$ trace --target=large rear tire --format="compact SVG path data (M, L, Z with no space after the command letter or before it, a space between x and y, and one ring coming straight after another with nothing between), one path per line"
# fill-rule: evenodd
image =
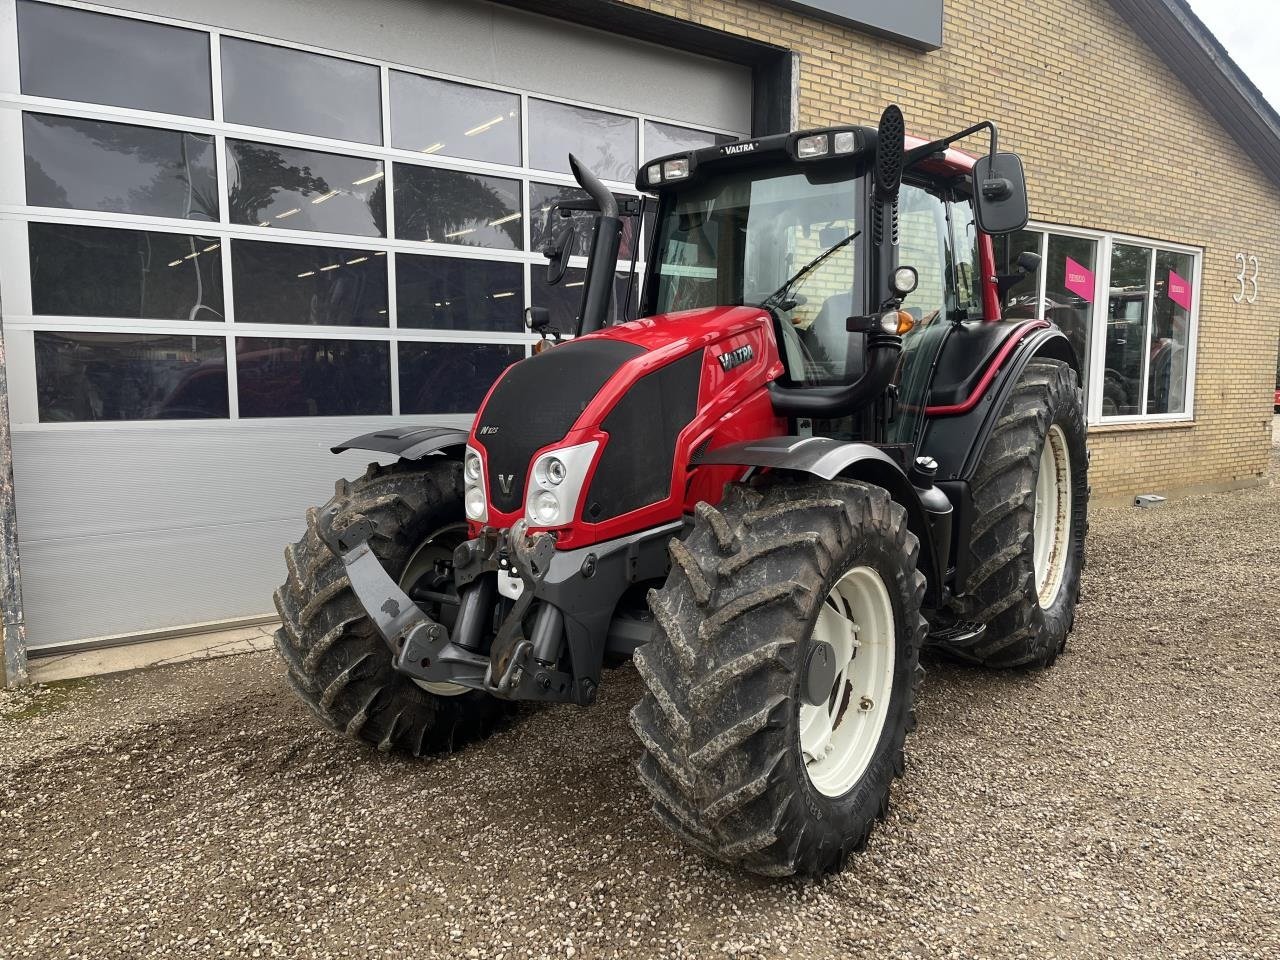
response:
M400 462L384 467L372 463L365 475L354 481L338 480L333 499L323 508L308 510L306 535L285 550L289 578L274 594L282 625L275 635L275 645L288 666L287 680L306 705L329 726L384 750L403 751L418 755L449 750L487 734L511 705L482 693L442 684L438 690L424 688L393 669L391 653L352 591L343 564L318 535L317 520L332 507L338 507L333 523L339 530L361 515L375 522L377 532L369 544L392 578L400 581L407 570L420 571L433 548L448 558L450 540L464 523L461 465L435 456L423 462Z
M677 835L712 857L763 875L817 874L841 868L886 811L891 781L904 770L904 737L913 726L919 652L925 627L920 611L925 582L915 567L920 545L907 528L905 513L881 488L860 483L804 481L755 489L731 485L720 508L699 504L690 536L671 544L672 569L664 588L649 595L656 623L654 639L636 652L636 666L648 690L630 717L644 749L638 770L660 820ZM834 673L813 673L814 657L824 657L830 648Z
M1087 456L1083 399L1076 372L1067 364L1052 360L1034 360L1024 369L981 458L972 485L973 516L969 545L970 576L965 593L950 605L957 619L984 623L987 629L976 639L938 644L945 653L964 661L997 668L1050 665L1064 648L1074 623L1087 526Z

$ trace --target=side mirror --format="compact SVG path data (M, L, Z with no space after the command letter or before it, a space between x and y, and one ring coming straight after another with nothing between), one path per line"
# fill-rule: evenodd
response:
M1034 275L1038 270L1041 264L1041 258L1039 254L1031 251L1020 252L1014 261L1015 273L997 275L996 280L998 297L1001 303L1005 302L1008 292L1026 277Z
M575 236L573 220L569 219L555 228L550 240L544 247L543 252L548 261L546 276L546 283L551 286L561 282L567 270L569 255Z
M1019 157L1012 153L996 153L984 156L975 161L973 169L975 218L979 230L992 235L1008 234L1023 229L1029 220L1029 209L1023 165Z

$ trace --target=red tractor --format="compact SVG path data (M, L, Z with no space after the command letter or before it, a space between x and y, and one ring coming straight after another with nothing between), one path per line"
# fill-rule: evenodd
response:
M543 349L508 368L491 388L470 430L401 427L356 438L333 449L372 449L399 459L338 485L330 503L309 512L307 535L285 551L290 575L275 597L283 623L276 640L297 693L327 724L385 750L446 751L489 731L514 701L593 703L604 666L632 658L647 691L630 715L641 753L638 772L664 825L709 856L767 876L838 870L885 813L892 779L902 772L925 644L972 663L998 667L1052 664L1073 625L1086 528L1087 458L1078 361L1065 335L1045 321L1001 321L990 235L1021 229L1028 215L1021 162L998 149L989 121L933 143L906 140L900 111L888 107L877 129L849 126L759 138L672 155L645 165L636 186L657 199L638 319L609 325L623 218L644 216L644 203L618 200L575 160L574 174L591 199L560 204L548 279L561 275L584 209L594 214L576 335L563 341L540 310L529 311ZM948 148L954 141L987 129L992 150L977 161Z

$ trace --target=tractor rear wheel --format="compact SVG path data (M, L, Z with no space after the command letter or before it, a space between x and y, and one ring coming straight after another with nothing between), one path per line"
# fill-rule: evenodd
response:
M1026 367L1005 407L979 463L971 488L974 513L968 546L971 572L965 594L952 602L952 612L960 619L985 624L985 632L973 640L938 644L943 651L959 659L991 667L1049 666L1064 648L1073 624L1083 562L1088 494L1085 425L1082 394L1076 372L1064 362L1036 359Z
M886 813L891 781L903 771L905 734L913 727L919 651L926 624L919 613L925 584L916 567L919 544L907 528L905 513L882 488L855 482L804 481L754 488L732 484L719 508L700 503L691 535L670 545L672 568L663 590L650 592L655 638L636 652L635 663L648 691L630 716L644 750L638 769L660 820L674 833L714 858L763 875L816 874L841 868L850 852L862 848L876 820Z
M317 518L334 505L339 509L333 523L340 529L362 515L374 521L377 531L369 544L390 575L408 592L427 592L435 597L426 612L448 625L454 609L450 568L453 547L466 536L460 463L435 456L423 462L400 462L384 467L372 463L365 475L354 481L338 480L333 499L323 508L308 510L306 535L284 550L289 578L274 594L282 623L274 641L288 668L287 680L298 695L329 726L384 749L419 754L446 751L487 734L511 705L490 696L448 683L422 685L393 669L391 653L353 593L342 562L318 535Z

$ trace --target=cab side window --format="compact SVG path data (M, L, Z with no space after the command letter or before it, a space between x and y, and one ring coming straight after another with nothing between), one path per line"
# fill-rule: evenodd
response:
M957 319L980 319L983 315L982 280L978 243L978 232L971 199L967 197L957 197L950 203L950 208L954 255L955 305Z

